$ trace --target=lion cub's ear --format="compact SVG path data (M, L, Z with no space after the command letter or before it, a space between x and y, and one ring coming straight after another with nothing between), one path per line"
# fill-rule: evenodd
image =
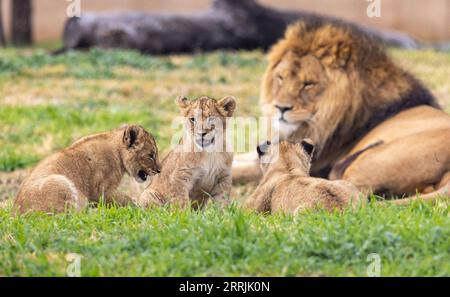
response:
M233 114L236 107L236 101L234 97L232 96L227 96L219 100L217 104L218 104L219 112L223 115L227 117L231 117Z
M300 144L303 150L304 150L311 158L314 151L315 147L315 146L311 139L306 138L306 139L301 140Z
M178 96L175 101L175 102L179 107L184 109L185 108L187 107L189 103L189 99L184 96Z
M143 128L137 125L129 125L125 130L123 136L123 143L125 143L128 148L130 148L134 146L138 143L139 136L143 129Z

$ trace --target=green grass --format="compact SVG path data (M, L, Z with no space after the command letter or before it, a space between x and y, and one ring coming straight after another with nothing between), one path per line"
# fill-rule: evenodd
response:
M68 264L65 257L70 253L81 254L81 273L85 276L108 275L198 276L209 275L366 275L368 254L377 253L381 258L381 274L385 276L402 275L450 275L450 220L448 206L416 203L408 207L374 206L343 214L318 212L302 214L296 217L277 215L265 216L248 213L233 207L224 211L210 209L204 212L171 212L165 209L148 211L132 208L108 208L90 209L84 212L49 216L41 214L14 217L8 208L0 208L0 275L65 275ZM141 124L154 134L162 151L168 148L173 132L170 125L178 111L173 101L177 95L197 96L206 94L217 98L232 94L238 99L237 116L259 115L258 98L260 79L267 64L261 51L241 52L217 52L203 55L158 57L145 56L131 51L103 51L95 49L88 52L75 52L55 57L35 49L2 49L0 55L0 201L11 197L19 185L11 181L44 157L85 135L115 128L125 123ZM439 99L446 110L450 112L450 52L390 50L394 59L421 79ZM234 187L234 199L243 200L253 187Z
M137 123L143 125L154 134L161 148L168 148L173 132L170 125L177 112L174 102L176 96L182 94L193 97L206 94L217 98L230 94L238 96L241 101L253 104L239 109L241 114L256 114L258 78L253 72L263 73L264 65L262 53L256 52L230 54L219 52L214 54L189 57L155 57L145 56L129 51L102 51L94 49L86 53L74 52L55 57L50 56L42 50L32 50L19 52L10 49L0 51L0 146L0 171L10 171L31 166L52 152L68 145L75 140L85 135L115 128L125 123Z
M74 139L89 134L93 131L105 131L118 127L124 123L132 123L136 120L151 130L157 138L160 120L152 110L146 110L144 106L137 110L100 101L88 101L83 103L65 104L55 106L51 105L24 107L6 107L0 110L0 116L4 124L13 128L6 136L0 136L0 141L4 141L0 155L0 171L11 171L15 169L32 165L38 160L41 154L37 151L29 151L30 147L39 146L45 138L51 136L52 141L55 145L55 149L60 149L69 145ZM24 156L24 158L17 158L17 156Z
M69 262L65 260L68 253L81 254L81 276L140 276L144 275L161 276L217 276L242 275L275 276L330 275L366 276L366 269L371 262L366 260L369 254L376 253L381 257L381 276L423 276L450 275L450 220L448 207L440 208L418 203L407 208L375 205L352 212L329 214L320 211L300 215L296 217L279 215L265 216L244 212L233 206L225 210L211 209L204 212L179 211L175 212L164 209L149 211L131 208L106 208L92 209L86 212L51 216L37 214L11 218L8 211L0 210L0 275L65 275Z

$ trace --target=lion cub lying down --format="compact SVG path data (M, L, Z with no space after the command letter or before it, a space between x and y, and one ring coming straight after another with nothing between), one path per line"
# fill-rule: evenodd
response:
M234 97L226 97L218 101L207 97L201 97L191 101L183 97L178 97L176 102L184 119L184 134L179 145L166 156L162 163L162 173L154 177L151 183L139 198L138 204L144 207L155 205L173 204L183 208L191 206L195 209L203 207L212 200L222 205L227 204L231 188L231 168L233 153L227 152L225 139L226 131L226 118L232 116L236 105Z
M134 177L139 182L145 181L149 175L153 175L160 172L160 165L158 161L158 150L153 136L141 127L136 125L132 125L108 132L93 135L82 138L67 148L45 159L34 169L29 177L24 181L14 202L14 208L22 213L30 211L61 212L69 208L81 209L85 207L89 201L98 202L102 194L106 202L114 202L120 205L126 204L132 201L127 195L116 190L125 173Z
M297 213L300 211L308 209L314 209L322 207L329 211L336 209L341 210L347 206L356 206L364 202L357 188L350 183L345 181L331 181L319 178L314 178L310 176L311 159L313 154L314 146L309 139L304 139L299 143L293 143L286 141L281 141L277 148L269 142L260 145L257 149L263 174L262 180L255 191L248 199L245 203L245 207L261 212L269 213L281 211L287 213Z

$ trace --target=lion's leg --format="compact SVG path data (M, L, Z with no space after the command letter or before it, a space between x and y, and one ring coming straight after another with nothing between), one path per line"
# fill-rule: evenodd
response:
M51 175L38 181L31 182L25 186L28 188L24 190L16 200L15 205L21 214L22 213L30 211L40 211L48 213L57 213L72 209L79 211L85 208L88 204L88 199L83 194L79 192L71 181L63 175Z
M225 172L222 172L222 175L218 176L216 185L214 187L211 192L211 199L207 200L210 201L223 207L227 206L230 202L230 195L232 184L232 177L229 172L229 171Z
M169 186L162 192L158 187L154 188L150 185L139 197L137 203L140 207L144 208L148 208L154 206L159 207L168 204L173 205L182 209L187 208L190 204L189 192L187 188L184 184L181 183L176 186Z
M437 186L437 189L440 189L444 187L444 186L448 186L450 183L450 172L447 172L443 177Z
M418 195L405 198L404 199L390 200L382 201L392 203L398 205L407 205L414 201L418 200L430 202L435 202L439 200L444 198L448 200L449 198L450 200L450 182L445 185L436 191L423 195Z
M133 198L122 192L118 191L114 191L110 193L105 193L105 202L108 203L115 204L119 206L126 206L132 204L133 204Z
M170 182L165 190L165 194L164 196L168 198L170 204L176 207L183 209L191 207L190 191L194 182L193 171L189 168L185 168L183 169L179 169L172 173Z
M152 206L156 206L159 207L165 205L167 202L165 198L156 190L151 188L152 187L147 187L142 193L137 200L137 205L138 205L143 208L148 208Z
M189 196L189 192L185 187L184 189L180 189L172 190L171 193L173 194L169 194L169 203L174 206L179 208L184 209L191 207L191 201Z
M442 187L447 183L444 177L449 170L450 153L448 149L450 145L450 130L446 129L424 132L401 138L386 144L380 145L362 154L348 166L343 175L342 179L349 181L356 186L362 192L366 194L372 192L379 195L396 196L412 195L417 192L422 193L427 191L431 186L437 188Z
M232 180L234 184L239 183L245 183L254 181L258 181L261 177L262 173L260 169L258 160L258 156L256 152L251 153L236 155L233 161L232 168Z
M144 208L152 206L174 205L176 207L184 209L190 206L190 199L189 194L193 180L193 172L192 168L186 167L184 168L174 170L170 175L158 175L153 178L150 185L149 185L140 196L137 203L140 206Z
M247 198L243 205L243 208L253 210L260 213L270 213L271 211L271 195L273 191L273 185L268 185L258 186L258 187L251 196Z

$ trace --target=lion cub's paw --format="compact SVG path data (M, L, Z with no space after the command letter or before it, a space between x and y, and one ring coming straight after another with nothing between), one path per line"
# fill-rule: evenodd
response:
M160 207L166 204L166 202L161 195L157 192L151 189L146 189L135 201L136 205L143 208Z

